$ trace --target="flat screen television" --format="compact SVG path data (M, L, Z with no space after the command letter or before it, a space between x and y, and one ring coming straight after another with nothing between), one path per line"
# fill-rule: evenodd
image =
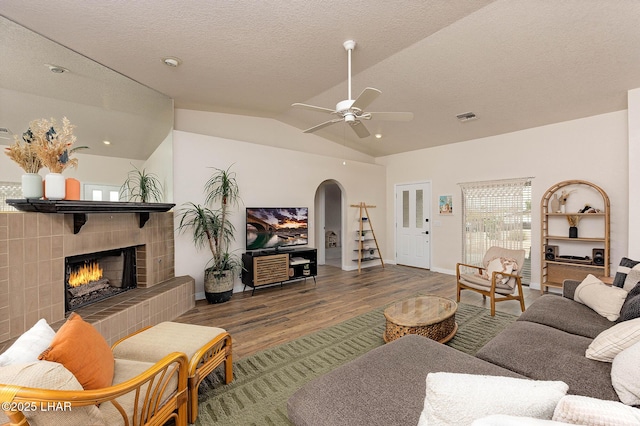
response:
M308 207L286 208L279 207L275 208L246 208L246 250L275 249L285 247L308 244Z

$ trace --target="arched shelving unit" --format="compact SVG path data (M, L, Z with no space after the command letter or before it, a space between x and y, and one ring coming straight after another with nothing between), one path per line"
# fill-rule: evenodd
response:
M583 280L589 273L601 277L608 277L610 272L610 203L609 198L605 191L593 183L581 180L567 180L556 184L549 188L544 194L541 201L541 286L539 290L543 293L551 287L561 288L563 279ZM574 189L579 189L587 186L590 190L587 198L580 198L587 204L600 210L594 213L562 212L552 211L551 205L554 194L561 195L563 190ZM569 226L567 218L572 216L579 220L604 221L600 235L584 237L570 237L568 233L564 236L550 230L557 221L563 221ZM559 256L558 251L562 251L562 246L570 246L575 248L582 245L592 249L592 253L600 254L600 256Z

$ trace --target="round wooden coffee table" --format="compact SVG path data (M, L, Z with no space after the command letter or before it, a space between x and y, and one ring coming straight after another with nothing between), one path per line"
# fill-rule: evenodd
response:
M408 334L416 334L444 343L450 340L456 333L458 326L455 320L455 313L457 309L457 303L449 299L437 296L426 295L411 298L396 303L384 310L384 315L386 319L386 327L383 338L387 343Z

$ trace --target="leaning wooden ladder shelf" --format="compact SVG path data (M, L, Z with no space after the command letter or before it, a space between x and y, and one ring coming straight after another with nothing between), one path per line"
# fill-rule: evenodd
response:
M356 204L352 204L351 207L359 208L359 217L358 215L359 229L357 232L357 243L355 251L359 254L357 260L358 264L358 271L360 274L363 261L380 260L380 261L384 269L384 263L370 218L368 208L374 208L377 206L367 205L363 202ZM372 240L375 244L375 249L366 247L365 243ZM370 232L372 237L371 239L367 239L366 234ZM364 223L366 222L369 226L365 229ZM369 252L370 255L365 256L365 252Z

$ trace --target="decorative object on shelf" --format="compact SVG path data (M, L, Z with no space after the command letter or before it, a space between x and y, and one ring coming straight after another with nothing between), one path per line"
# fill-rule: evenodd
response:
M77 179L73 178L65 178L65 200L73 200L75 201L80 200L80 183Z
M453 210L452 195L440 195L439 198L439 214L444 215L451 215L453 214Z
M159 178L156 174L147 172L144 168L140 170L134 166L134 170L128 172L127 178L120 189L120 199L125 199L129 201L148 203L149 202L162 202L163 198L163 186Z
M235 229L229 218L228 206L237 206L240 200L239 190L235 176L235 172L231 172L229 168L225 170L214 168L214 172L205 185L205 206L189 202L183 207L180 213L179 231L183 232L190 230L196 247L201 248L207 246L213 256L205 270L204 284L205 288L205 295L209 303L222 303L228 301L232 297L235 278L242 269L242 261L240 257L230 252L229 247L230 242L235 240L234 234ZM220 202L220 208L214 211L207 206Z
M556 213L560 213L560 201L557 194L554 194L552 200L551 198L550 204L551 212Z
M577 215L567 215L567 220L570 226L569 229L569 238L578 238L578 230L577 226L580 221L581 217Z
M560 213L566 213L566 203L568 199L570 194L576 191L577 190L567 191L563 189L561 193L561 195L559 199L560 207Z
M42 163L37 154L30 135L29 130L23 134L21 139L18 135L14 135L14 144L5 148L5 154L15 162L26 172L21 176L22 184L22 190L24 198L29 199L40 199L43 195L42 177L38 173L42 167Z
M50 200L64 200L66 193L66 188L65 177L61 173L57 173L49 172L45 177L45 197Z

